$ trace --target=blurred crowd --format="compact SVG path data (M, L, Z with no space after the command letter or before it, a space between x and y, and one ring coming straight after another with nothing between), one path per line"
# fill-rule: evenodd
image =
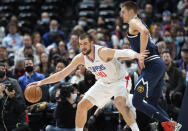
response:
M35 131L44 129L49 130L61 130L62 127L65 131L74 130L74 123L76 107L77 104L84 94L96 81L94 76L81 65L69 76L63 80L57 83L46 85L41 87L43 94L42 99L37 103L31 103L24 99L24 92L27 85L32 82L41 80L51 75L64 69L80 51L79 46L79 35L85 32L91 34L95 44L118 49L129 49L129 42L126 37L128 29L128 25L122 22L119 13L121 0L117 1L109 0L102 0L97 2L104 5L110 5L116 2L118 12L109 26L109 22L105 15L99 13L94 22L96 24L89 24L92 22L86 17L78 15L79 11L74 8L76 20L69 29L69 31L65 30L60 20L50 16L49 11L41 12L40 19L37 19L30 29L23 31L24 25L21 25L18 15L13 14L6 18L7 23L0 25L0 104L1 108L0 131L19 130L31 130ZM188 1L186 0L135 0L140 7L139 16L146 24L150 32L153 41L158 47L159 53L166 66L166 71L164 81L163 93L161 97L161 106L167 111L171 118L177 120L181 105L185 89L188 84ZM135 61L122 61L130 74L132 79L133 88L139 74L137 65ZM86 126L87 129L94 130L110 130L99 122L93 121L93 117L87 117L92 118ZM72 0L73 5L81 8L81 4L89 5L96 1L88 0L81 0L76 2ZM148 118L138 111L137 120L141 130L147 130L141 118L143 116ZM113 117L115 109L112 102L100 112L110 111ZM103 118L98 118L98 121L107 120L114 120L107 115L104 115ZM5 18L1 12L0 14L1 23ZM94 108L88 116L93 116ZM95 129L90 125L95 124ZM114 130L117 128L110 127ZM118 124L118 119L117 122L112 122Z

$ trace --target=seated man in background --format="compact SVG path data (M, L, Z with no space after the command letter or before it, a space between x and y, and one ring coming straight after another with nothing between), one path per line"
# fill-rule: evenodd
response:
M25 74L18 79L19 84L23 92L24 92L27 85L28 84L32 82L41 80L45 78L44 75L38 73L34 71L34 67L33 60L30 58L26 58L24 61Z
M179 69L173 65L171 56L168 50L164 50L162 53L162 58L166 66L166 70L164 79L165 85L166 91L165 92L167 100L167 103L170 105L168 106L176 107L180 108L182 99L183 99L183 95L185 87L185 76L184 78L183 74L180 69ZM169 110L174 108L172 108L170 107ZM176 117L175 119L177 119Z

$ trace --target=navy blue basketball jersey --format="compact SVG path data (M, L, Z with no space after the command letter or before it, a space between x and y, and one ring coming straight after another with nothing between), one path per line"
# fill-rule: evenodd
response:
M147 50L149 50L150 54L148 56L145 60L145 61L150 60L156 59L157 58L161 58L159 57L158 48L152 40L151 36L149 33L148 39L148 43L146 49ZM131 49L139 53L140 53L140 33L136 35L132 35L128 33L127 37L130 43L130 45ZM147 27L144 23L143 24Z

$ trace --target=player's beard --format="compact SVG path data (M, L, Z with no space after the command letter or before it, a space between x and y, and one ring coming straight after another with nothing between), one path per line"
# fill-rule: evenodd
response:
M91 48L86 52L84 53L82 50L83 55L89 55L91 52Z
M84 55L89 55L91 52L91 46L90 44L90 49L86 50L88 51L84 53L82 50L82 53Z

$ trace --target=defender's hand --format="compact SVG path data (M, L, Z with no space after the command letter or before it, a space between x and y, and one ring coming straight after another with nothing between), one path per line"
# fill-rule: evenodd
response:
M148 55L150 52L147 50L145 50L139 54L138 61L140 67L142 71L143 68L145 68L144 61L144 60Z

